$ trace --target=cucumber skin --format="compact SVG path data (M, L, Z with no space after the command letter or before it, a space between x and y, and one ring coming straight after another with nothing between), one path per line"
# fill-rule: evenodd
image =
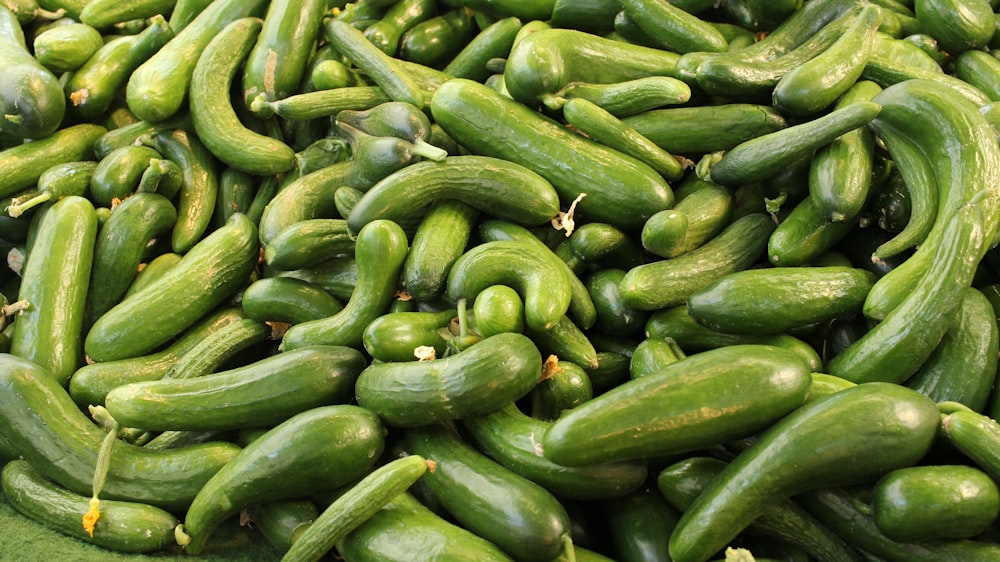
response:
M147 553L163 550L175 544L174 529L179 522L173 514L156 507L139 503L113 500L102 500L100 506L100 518L95 525L93 536L88 536L81 523L82 514L87 513L90 497L74 493L59 486L38 473L27 460L19 459L7 463L2 470L3 491L7 500L15 510L46 527L85 542L119 552L136 553Z

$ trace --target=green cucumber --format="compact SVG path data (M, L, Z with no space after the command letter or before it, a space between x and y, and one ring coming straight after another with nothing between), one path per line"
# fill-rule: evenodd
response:
M461 299L475 299L480 292L491 285L502 284L510 286L518 292L524 303L526 326L542 332L555 325L567 312L572 296L567 274L556 266L552 261L539 256L535 247L527 243L510 240L498 240L474 246L455 261L449 273L445 297L454 303Z
M213 232L200 241L182 258L181 262L152 284L124 299L96 321L85 339L85 352L95 361L105 361L142 355L156 349L191 326L213 308L243 290L260 254L256 228L245 215L235 213L223 227ZM135 325L146 325L145 330L137 331Z
M93 251L93 263L90 274L90 288L87 295L85 319L86 326L90 326L102 315L109 310L122 299L138 273L138 268L143 259L143 253L148 243L171 229L176 221L176 210L168 199L156 193L137 193L116 206L108 219L97 233L96 244Z
M550 356L543 365L543 377L531 392L531 410L532 416L548 421L554 421L565 411L578 406L593 398L594 394L589 375L583 367L568 361L555 360Z
M773 106L784 114L800 116L816 114L829 107L858 80L868 57L875 47L877 30L882 18L882 11L876 5L865 6L853 19L855 19L826 50L782 76L775 86L772 94Z
M823 526L793 499L787 499L762 508L759 514L748 526L745 532L750 536L764 537L799 547L816 559L833 561L854 562L861 560L860 555L842 539ZM683 512L690 508L695 499L726 466L727 462L714 457L693 456L669 465L660 472L657 478L657 486L660 492L673 507Z
M387 310L396 292L400 273L408 248L406 235L400 226L389 220L377 220L367 224L358 234L355 244L355 253L358 269L355 289L342 310L330 317L300 323L293 326L283 335L280 348L285 351L311 345L345 345L357 348L361 346L365 326Z
M827 144L844 134L866 125L878 115L881 106L875 102L859 100L822 116L743 142L724 153L722 159L712 165L710 171L711 180L725 186L735 186L758 182L776 174L798 159Z
M285 0L269 2L263 24L243 67L241 82L244 103L249 107L255 97L262 93L267 100L283 99L298 92L300 83L307 66L313 46L321 31L322 19L328 5L321 0Z
M858 383L877 380L902 383L912 376L931 354L957 316L965 288L970 286L985 240L982 208L973 203L968 203L951 214L942 242L936 249L931 268L917 283L911 293L878 324L828 362L826 372Z
M530 169L548 180L559 194L561 206L566 207L583 194L575 210L579 217L608 223L628 231L639 230L646 217L673 204L673 194L665 180L650 167L628 156L571 132L563 126L481 84L465 79L453 79L440 86L431 101L431 110L434 118L451 137L474 153L509 160ZM505 138L505 142L496 142L496 138Z
M366 27L363 32L364 37L388 56L395 57L399 54L401 37L409 30L420 23L432 18L437 10L433 0L400 0L390 4L388 9L379 20Z
M177 202L177 220L171 233L171 242L172 250L177 253L186 253L203 238L210 227L218 194L218 177L216 167L216 159L196 134L180 129L172 129L159 131L142 137L140 142L154 148L166 159L180 167L182 180Z
M92 494L98 450L107 433L83 414L63 387L49 374L35 364L12 355L0 355L0 383L2 402L0 410L0 431L21 455L44 476L78 494ZM154 451L121 442L116 443L101 493L102 498L147 503L175 513L183 513L198 492L216 472L235 458L240 449L236 444L224 441L213 441L171 449Z
M760 268L731 273L702 288L690 295L687 301L688 312L695 321L720 332L738 334L777 334L815 323L826 322L860 313L865 298L876 278L871 272L858 268L829 266L831 267L782 267Z
M997 479L1000 475L1000 450L997 446L1000 441L1000 424L990 416L969 411L963 411L959 410L942 417L941 427L948 443L969 459L993 478Z
M317 218L340 218L332 196L336 188L344 184L354 164L350 159L320 169L292 180L281 188L266 204L260 216L259 227L261 243L264 247L284 229L303 220Z
M163 550L174 544L174 528L180 523L175 516L160 508L140 503L111 500L102 500L100 504L100 518L95 525L92 536L88 535L81 524L82 514L87 512L90 500L89 496L77 494L59 486L43 476L26 460L14 460L4 465L2 473L2 488L8 502L19 513L48 528L87 543L118 552L137 553L147 553Z
M653 310L670 307L683 303L691 294L730 273L747 269L764 254L767 240L774 228L772 220L762 213L753 213L735 220L711 240L698 248L672 259L660 260L637 266L628 271L620 284L620 292L625 303L640 310Z
M268 267L286 271L310 267L337 255L353 253L355 242L349 232L347 222L343 219L324 219L318 218L299 221L281 230L276 237L269 241L264 247L264 260Z
M472 11L467 9L452 9L418 23L408 30L400 37L398 55L400 59L432 67L439 67L453 58L476 35L477 31Z
M860 214L868 200L873 182L874 152L874 140L869 128L860 128L839 137L826 146L817 149L810 164L809 175L809 195L825 218L835 221L851 220ZM871 81L856 81L833 105L836 110L860 99L871 99L881 91L881 87Z
M933 352L912 377L906 382L907 386L929 396L937 402L948 401L958 402L978 412L985 411L997 372L997 355L998 337L996 312L980 289L969 287L964 290L957 317Z
M152 18L158 15L162 17L171 14L178 0L132 0L128 1L112 0L98 0L96 1L88 1L79 14L80 21L97 29L109 28L115 25L138 19Z
M734 196L729 189L700 178L691 173L675 191L677 202L672 209L658 212L647 220L640 235L640 242L646 251L663 258L673 258L698 248L720 232L733 219Z
M531 108L542 104L559 103L556 93L572 82L610 83L656 75L673 76L676 62L680 55L670 51L623 42L572 29L546 29L525 35L522 40L516 41L509 54L503 72L504 81L512 97Z
M719 30L706 21L666 0L641 1L637 0L622 0L622 7L625 14L636 22L637 26L652 38L659 47L665 50L681 54L689 52L725 52L728 47L728 42Z
M113 417L125 426L149 430L184 430L189 431L273 426L303 411L320 406L345 403L353 396L353 383L367 363L360 352L351 348L330 346L314 346L272 355L242 366L197 377L180 379L169 376L161 380L126 384L111 390L105 398L105 406Z
M86 196L93 176L96 171L98 163L91 161L61 163L50 167L39 176L35 190L11 199L10 204L5 210L10 217L17 218L27 211L36 206L50 201L54 202L62 197L70 195Z
M401 362L418 360L418 347L432 347L436 357L443 357L448 350L449 336L441 333L457 315L457 311L452 308L434 312L412 311L392 312L378 317L366 326L363 335L363 345L366 352L375 360L383 362Z
M484 82L489 75L486 62L491 59L507 56L522 25L522 21L515 17L506 17L496 21L483 29L460 50L442 70L445 74L458 78L465 78L480 82Z
M305 280L288 277L265 277L251 282L244 291L240 300L242 308L248 317L264 322L281 322L292 324L324 318L334 315L343 309L343 304L324 289Z
M559 213L559 196L549 181L529 168L519 164L488 156L465 155L445 157L441 162L427 161L408 165L384 178L370 188L352 209L347 219L350 230L356 233L371 220L386 219L402 222L407 218L416 215L433 202L447 198L457 200L504 220L508 220L528 226L537 226L548 222Z
M136 191L142 176L148 167L151 160L163 157L157 150L145 145L130 145L115 149L100 159L91 179L89 189L87 194L95 205L110 208L115 204L115 200L121 201Z
M428 468L436 466L418 455L407 455L378 467L336 498L294 541L282 558L282 562L311 562L319 559L338 544L351 532L363 524L389 502L404 492L428 472Z
M139 119L151 122L163 121L177 113L187 98L192 75L201 53L212 39L231 22L241 18L257 15L264 9L265 2L261 0L226 0L211 3L171 39L132 72L126 87L126 97L129 108Z
M0 56L4 61L0 92L0 137L5 147L10 140L20 142L26 139L41 139L54 133L60 126L66 111L66 101L57 77L37 60L27 48L23 31L14 13L5 6L0 6Z
M425 506L408 492L404 492L391 500L336 545L337 552L346 559L362 562L406 562L412 560L415 552L431 553L440 560L474 560L484 562L509 562L513 560L494 544L443 518Z
M40 365L64 387L71 375L83 364L84 313L92 266L97 229L97 220L93 205L87 199L77 196L67 196L55 203L43 214L36 214L37 232L28 254L37 252L37 259L29 259L24 267L18 298L29 302L28 308L22 312L15 323L11 341L11 353Z
M648 312L635 309L624 302L620 292L621 282L626 274L625 270L610 267L595 271L586 276L584 282L597 310L598 321L593 328L606 335L627 337L637 335L643 330L648 316Z
M98 30L84 23L73 23L47 29L41 33L35 35L33 42L33 51L38 62L55 73L61 73L75 70L82 66L104 43L103 38Z
M462 440L453 429L440 425L409 428L405 433L405 446L409 452L422 456L435 465L422 477L427 487L448 513L462 526L497 545L517 560L547 562L557 557L565 547L571 531L569 515L557 498L540 486L504 467Z
M94 146L98 139L108 131L103 126L87 123L64 127L39 140L14 146L0 151L0 166L5 172L0 180L0 197L9 197L34 186L42 174L54 165L92 159Z
M1000 513L1000 493L995 482L985 473L977 468L961 465L933 465L901 468L882 476L874 485L872 493L872 516L879 529L890 539L903 542L914 542L938 539L967 539L975 537L991 525Z
M474 344L459 354L431 360L375 363L364 369L358 377L355 390L358 404L379 415L387 425L399 427L413 427L446 420L485 414L503 407L526 395L535 385L541 375L542 357L534 343L526 336L516 333L501 333ZM463 374L460 380L457 373Z
M547 431L541 443L546 458L556 463L569 466L655 457L707 448L749 435L767 427L802 403L811 382L809 366L794 353L771 346L741 345L705 351L674 362L659 371L624 383L560 417ZM738 392L745 386L754 392Z
M476 219L480 216L479 210L461 201L450 199L444 199L431 205L413 236L412 243L403 266L401 282L408 294L420 302L438 297L443 293L450 268L466 249L469 242Z
M212 312L186 331L163 350L133 358L87 364L81 367L71 376L68 387L70 395L80 408L86 408L90 405L103 405L106 394L112 389L123 384L145 380L157 380L163 377L180 359L185 353L219 329L245 317L239 307L224 307Z
M646 480L648 473L645 461L626 461L603 463L574 467L559 465L547 459L539 450L545 434L552 424L530 417L519 410L516 404L511 404L489 414L462 418L462 424L471 434L478 447L502 465L545 488L561 499L580 500L608 499L623 496L639 488Z
M375 415L357 406L341 404L317 407L299 413L272 428L249 444L200 488L185 515L183 530L191 539L185 546L187 554L196 555L202 551L220 523L252 504L268 501L296 498L345 485L363 476L372 468L385 446L385 430Z
M363 33L346 22L331 17L324 25L325 36L336 49L343 54L357 67L362 71L393 100L406 102L422 108L426 99L421 87L410 71L401 65L399 60L389 56L367 38Z
M623 122L671 154L697 155L730 149L745 141L778 131L787 126L785 118L771 106L746 103L723 103L719 105L701 105L654 109L623 118Z
M988 0L916 0L914 4L914 11L921 30L936 39L944 50L953 55L958 55L967 50L984 48L992 37L994 32L993 10Z
M230 92L230 85L240 65L246 58L260 34L262 22L259 18L240 18L225 26L205 45L192 72L189 91L191 117L199 138L218 159L233 168L256 175L270 175L290 171L295 165L295 152L280 140L256 132L243 125L233 107Z
M813 197L806 197L795 205L770 235L767 244L767 258L772 265L788 267L801 266L808 264L835 246L857 227L854 221L835 221L822 213Z
M483 290L474 298L472 311L473 315L472 322L475 332L484 338L501 333L508 332L524 333L524 314L523 301L517 291L506 285L491 285Z
M927 452L939 427L940 415L932 400L914 391L889 383L867 383L807 403L769 427L718 475L683 514L670 539L670 555L679 562L705 560L725 546L751 522L764 506L808 490L868 482L892 470L916 464Z

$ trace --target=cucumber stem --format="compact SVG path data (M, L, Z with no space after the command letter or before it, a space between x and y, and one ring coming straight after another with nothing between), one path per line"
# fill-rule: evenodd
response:
M52 198L52 192L44 191L27 199L23 202L18 200L7 207L7 213L13 218L18 218L26 211L38 205L40 205L48 201Z
M93 481L93 494L89 502L89 507L82 519L83 528L91 538L95 527L100 518L100 505L99 494L106 480L107 473L110 466L111 454L118 437L118 433L121 428L120 424L108 415L110 422L107 433L98 452Z
M447 151L429 143L420 138L418 138L412 141L413 147L411 150L413 154L435 161L441 161L448 155Z

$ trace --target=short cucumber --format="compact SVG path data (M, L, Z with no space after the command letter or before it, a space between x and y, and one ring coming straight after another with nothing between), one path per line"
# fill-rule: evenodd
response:
M174 268L151 285L121 301L94 323L85 340L85 351L95 362L139 356L154 350L182 332L213 308L240 291L247 284L260 252L256 228L245 215L235 213L223 227L211 233L195 245ZM133 328L138 324L148 326L145 330L137 331ZM154 318L147 323L142 319L150 315ZM185 299L177 301L178 295L186 295Z
M66 111L66 99L56 76L39 62L27 48L23 30L14 13L5 6L0 6L0 56L4 61L0 92L0 136L4 147L12 140L20 142L26 139L39 139L49 136L59 128Z
M418 455L408 455L381 465L356 483L352 485L322 512L315 519L294 541L282 558L282 562L314 561L332 549L351 532L377 513L379 509L409 488L435 465Z
M175 516L160 508L135 502L112 500L102 500L100 506L100 518L93 529L93 536L89 536L81 524L82 514L87 513L90 497L72 492L45 478L25 460L14 460L4 465L2 473L2 488L7 500L16 511L46 527L85 542L118 552L139 553L156 552L167 548L174 544L174 528L180 523Z
M170 377L155 381L138 382L120 386L107 393L105 406L113 417L125 426L149 430L182 430L239 429L251 427L270 427L310 408L348 402L353 394L353 384L367 362L360 352L351 348L331 346L314 346L272 355L242 366L193 378L179 379Z
M785 117L769 105L742 103L725 103L718 105L699 105L654 109L623 118L623 122L671 154L697 155L730 149L751 139L783 129L788 126Z
M357 406L342 404L317 407L302 412L275 426L249 444L200 488L185 515L184 532L191 538L184 550L195 556L202 551L220 523L249 505L266 501L295 498L344 485L356 480L371 470L385 446L385 430L375 415Z
M557 498L543 488L493 461L461 439L454 430L442 424L408 429L405 434L405 445L408 451L422 456L434 464L434 469L423 476L424 482L442 505L461 525L497 545L517 560L551 561L564 549L571 530L569 515Z
M625 303L641 310L653 310L672 306L683 303L693 292L730 273L746 269L761 257L764 253L767 240L774 228L772 220L762 213L754 213L735 220L711 240L700 247L675 258L655 261L631 268L620 283L620 291Z
M427 212L413 236L411 247L403 266L401 283L406 291L416 300L428 300L440 296L443 292L451 266L466 249L472 234L473 227L480 215L479 210L463 202L450 199L444 199L433 204Z
M84 364L83 349L85 308L92 268L97 230L97 219L93 205L83 196L67 196L55 203L43 214L36 214L37 232L29 251L29 258L24 267L18 298L28 301L29 305L14 324L10 352L38 364L64 386L75 371ZM37 259L30 259L31 252L36 252Z
M412 560L415 551L433 552L435 556L443 560L475 560L483 562L509 562L513 560L494 544L434 513L406 491L392 499L366 521L345 537L336 546L337 552L346 559L362 562L406 562Z
M527 336L517 333L501 333L474 344L458 354L431 360L375 363L364 369L359 376L356 385L356 395L358 404L377 414L390 426L411 427L488 413L503 407L526 395L535 385L541 375L542 358L536 346ZM459 382L457 373L464 373Z
M471 434L477 446L499 463L545 488L561 499L578 500L606 499L623 496L639 488L647 478L648 470L645 461L623 461L572 467L557 464L547 459L539 450L545 434L552 424L530 417L519 410L516 404L511 404L489 414L464 418L461 423Z
M984 472L976 468L963 465L933 465L901 468L882 476L874 485L872 493L872 515L878 528L891 539L904 542L914 542L938 539L967 539L975 537L993 523L1000 512L1000 493L995 482Z
M354 347L361 346L365 326L386 311L397 289L399 276L408 248L407 237L400 226L390 220L377 220L367 224L358 234L355 244L355 252L357 267L357 280L353 292L342 310L330 317L300 323L291 327L282 338L281 349L285 351L309 345L344 345Z
M451 137L474 153L512 161L533 171L548 180L558 193L562 207L567 207L581 195L585 194L576 207L576 213L581 218L609 223L625 230L639 230L646 217L673 204L673 194L666 181L649 166L619 152L573 133L561 125L481 84L465 79L453 79L440 86L431 101L431 110L434 118ZM496 143L498 137L506 138L508 142Z
M768 426L801 404L811 382L809 366L792 352L769 346L745 345L725 347L688 356L665 367L660 371L626 382L560 417L546 432L541 444L546 458L565 466L576 466L681 453L710 447L751 434ZM737 392L736 387L754 388L753 393Z
M99 31L93 27L84 23L73 23L50 28L35 36L33 42L33 51L37 60L47 68L58 73L66 72L75 70L82 66L104 43L103 39Z
M753 269L732 273L691 294L687 301L688 313L698 322L721 332L741 334L757 334L780 333L817 322L825 322L859 313L867 294L875 280L875 275L864 269L845 267L776 267ZM758 297L767 293L767 299Z
M241 296L241 306L247 316L262 322L281 322L292 324L324 318L340 312L343 308L343 304L328 292L317 285L304 280L290 277L264 277L249 284Z

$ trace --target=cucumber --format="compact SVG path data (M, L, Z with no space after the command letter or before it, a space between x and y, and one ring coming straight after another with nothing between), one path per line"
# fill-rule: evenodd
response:
M387 219L401 222L424 211L429 204L442 199L454 199L491 214L497 218L529 226L537 226L547 223L559 213L560 198L553 185L541 175L522 165L489 156L466 155L445 157L441 162L427 161L408 165L384 178L370 188L352 209L347 219L350 230L356 234L366 224L377 219Z
M54 73L61 73L75 70L82 66L104 43L103 38L98 30L84 23L73 23L50 28L34 36L33 49L36 60Z
M265 277L252 282L244 291L241 297L241 306L246 315L261 322L281 322L292 324L319 319L334 315L343 309L343 304L324 289L310 282L290 277Z
M343 219L325 219L320 218L302 220L286 227L264 246L264 260L269 268L286 271L311 267L333 256L354 253L355 242L349 232L347 222Z
M645 461L622 461L570 467L554 463L538 451L545 434L553 424L530 417L519 410L516 404L511 404L494 412L480 416L472 416L461 419L462 424L470 433L478 448L507 468L544 487L560 499L575 500L587 500L608 499L623 496L639 488L646 481L648 470Z
M178 112L187 99L192 75L201 53L212 39L227 25L237 19L260 15L267 3L262 0L225 0L221 2L212 2L189 23L132 73L126 85L126 98L129 108L140 120L152 122L164 121Z
M761 213L753 213L735 220L712 239L700 247L675 258L656 261L630 268L620 283L620 292L625 303L640 310L653 310L671 307L685 302L691 294L725 275L748 268L763 255L774 225L770 218Z
M311 561L318 560L351 532L364 523L386 504L413 485L434 465L418 455L407 455L378 467L339 496L297 537L282 558L282 562Z
M337 552L346 559L361 562L404 562L412 560L416 551L428 553L441 560L475 560L483 562L509 562L513 560L494 544L443 518L429 509L408 492L404 492L391 500L336 545Z
M688 312L694 320L717 331L736 334L777 334L815 323L826 322L860 313L865 298L875 280L875 275L865 269L830 266L826 267L784 267L760 268L732 273L691 294L687 301Z
M84 350L93 361L105 361L134 357L148 353L163 345L192 325L212 309L243 290L260 254L256 228L244 214L234 214L224 226L208 235L194 246L175 267L149 286L125 298L95 322L85 339ZM138 325L145 325L146 329L138 331L134 328Z
M244 102L249 109L251 101L259 94L264 94L267 100L282 99L298 92L301 79L306 69L311 50L321 30L321 20L328 5L321 0L285 0L269 2L263 24L243 68L241 82Z
M941 539L970 539L981 533L994 522L1000 512L1000 493L995 482L984 472L976 468L963 465L933 465L901 468L882 476L874 485L872 493L872 516L879 529L890 539L903 542L914 542Z
M140 145L130 145L114 149L99 160L90 182L88 196L96 206L111 208L115 204L115 200L121 201L136 191L142 176L148 168L151 160L160 159L162 155L156 150L148 146Z
M46 371L33 363L9 354L0 355L0 401L0 431L21 455L26 460L45 477L78 494L92 495L98 451L106 433L83 414L63 387ZM116 443L101 493L102 499L132 501L154 505L175 514L184 512L199 491L217 471L234 459L240 450L236 444L224 441L212 441L165 450L151 450L121 442Z
M363 336L364 349L373 359L383 362L401 362L418 360L418 347L433 347L435 357L443 357L449 349L451 334L446 332L451 322L458 315L455 308L438 311L409 311L391 312L378 317L366 326Z
M24 34L15 14L5 6L0 6L0 59L5 60L0 79L0 113L0 138L5 146L9 140L20 142L26 139L41 139L54 133L61 125L66 109L66 101L57 77L30 53L26 45Z
M994 32L993 10L988 0L916 0L913 7L920 29L937 40L943 49L954 56L971 49L979 49L985 47L992 37Z
M406 235L400 226L389 220L377 220L368 224L358 233L355 245L357 276L355 287L343 309L334 316L295 324L282 337L280 349L284 351L311 345L344 345L357 348L362 347L363 331L368 324L387 310L396 292L400 273L408 248Z
M558 464L570 466L656 457L707 448L750 435L768 426L801 405L811 382L809 365L792 352L765 345L736 345L702 352L674 362L659 371L624 383L560 417L547 431L541 443L546 458ZM736 388L752 388L754 392L738 392Z
M491 285L502 284L514 288L523 299L525 313L525 324L532 329L543 331L550 329L564 317L569 308L572 296L567 274L552 261L539 256L535 247L527 243L513 240L499 240L484 243L473 247L456 260L449 272L445 295L448 300L456 302L460 299L475 299L478 294Z
M752 521L762 507L808 490L865 483L895 469L913 465L927 453L937 431L940 415L932 400L914 391L889 383L870 383L858 385L807 403L769 427L716 477L683 514L670 538L670 555L680 562L707 559L726 545Z
M92 159L95 144L101 136L109 131L101 125L85 123L61 128L39 140L14 146L0 151L0 166L5 172L0 179L0 197L9 197L34 186L42 174L51 167L58 164Z
M93 205L85 198L78 196L67 196L55 203L43 214L36 214L33 220L37 230L29 251L29 258L23 269L18 298L28 301L29 307L18 316L11 339L10 353L36 363L42 367L64 387L72 374L84 364L83 350L85 305L89 288L97 230L97 219ZM30 259L31 252L36 254L36 259Z
M565 508L550 492L490 459L462 440L454 430L439 424L407 429L405 433L405 447L410 452L421 456L434 463L435 469L423 475L423 481L442 506L463 527L492 542L517 560L536 561L551 561L566 547L570 536L571 524Z
M788 126L785 117L771 106L748 103L724 103L717 105L700 105L655 109L624 117L623 122L671 154L699 155L733 148L743 142L783 129Z
M963 292L958 316L927 360L907 382L907 386L927 395L937 402L952 401L963 404L977 412L984 412L988 404L990 393L996 377L997 344L996 313L989 301L979 289L968 287Z
M508 160L526 167L548 180L559 195L561 206L567 207L582 194L587 194L577 203L576 212L579 220L606 222L628 231L637 231L648 216L673 204L673 194L665 180L650 167L628 156L573 133L561 125L479 83L464 79L453 79L440 86L431 101L431 111L436 122L457 142L477 154ZM506 142L496 142L498 138L505 138Z
M252 504L302 497L308 494L331 490L357 480L372 469L384 447L385 431L375 415L357 406L341 404L317 407L301 412L272 428L249 444L200 488L185 515L183 529L191 540L184 546L187 554L198 555L220 523Z
M157 16L164 17L171 14L178 0L131 0L127 1L115 0L98 0L96 1L88 1L79 14L80 21L97 29L109 28L115 25L138 19L152 18Z
M725 52L728 48L728 42L721 32L709 23L694 14L665 0L642 1L636 0L622 0L622 7L625 14L635 22L639 29L649 35L657 45L664 50L681 54L692 52Z
M414 427L441 421L485 414L503 407L526 395L535 385L541 375L542 357L534 343L527 336L516 333L501 333L476 343L460 353L435 360L375 363L364 369L358 377L355 391L358 404L380 416L387 425L398 427Z
M8 502L17 512L46 527L85 542L118 552L135 553L148 553L163 550L174 544L174 528L180 523L174 515L160 508L135 502L111 500L102 500L100 506L100 518L95 525L92 536L88 535L81 524L82 514L86 513L91 498L70 491L45 478L27 460L13 460L4 465L2 472L2 488Z
M191 116L198 137L217 158L229 166L247 173L264 176L287 172L295 166L295 153L289 146L280 140L255 132L244 125L237 114L230 96L231 81L259 37L262 24L260 18L240 18L226 25L205 45L191 74L189 91Z
M458 200L445 199L431 205L413 236L412 243L403 266L401 282L405 290L418 301L425 301L438 297L443 293L449 271L454 263L466 249L472 234L473 227L480 214L477 209Z
M111 390L105 398L105 406L113 417L125 426L148 430L182 430L186 431L236 429L273 426L301 412L320 406L347 403L353 396L353 384L367 362L360 352L351 348L331 346L314 346L272 355L242 366L197 377L181 379L169 377L159 380L126 384Z

